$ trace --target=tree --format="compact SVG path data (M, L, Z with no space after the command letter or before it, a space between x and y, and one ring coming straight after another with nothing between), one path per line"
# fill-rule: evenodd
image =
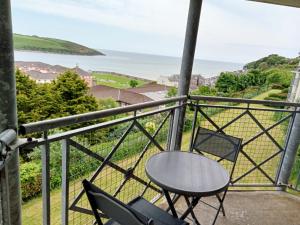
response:
M278 54L273 54L266 57L260 59L256 61L246 64L245 69L258 69L262 70L271 68L277 66L281 65L285 65L290 64L288 63L294 59L290 59L277 55Z
M135 87L138 85L138 81L136 80L130 80L129 83L130 87L134 88Z
M61 113L65 115L72 115L98 110L98 105L95 98L87 93L89 89L87 85L84 81L78 74L73 71L67 71L62 74L58 76L58 77L52 84L52 91L58 93L63 106L61 109Z
M234 92L238 90L238 77L235 73L229 72L222 72L219 77L216 83L216 88L217 88L219 92L229 93Z
M98 110L102 110L114 108L118 107L119 105L114 99L110 98L106 99L99 99L98 102L99 107Z
M211 96L215 96L217 93L216 89L212 87L206 86L200 86L200 87L191 93L194 95L198 95Z
M168 89L167 96L165 97L171 98L169 97L174 97L177 95L178 89L176 87L172 87Z
M266 82L266 74L264 73L260 70L254 69L255 70L251 70L247 73L248 81L248 86L260 86L265 84Z
M21 124L43 120L45 119L58 117L61 113L60 114L61 108L61 102L58 94L52 91L51 90L51 85L47 84L37 84L26 75L19 70L16 70L16 81L17 97L18 119L18 123Z
M292 77L292 72L289 70L287 70L275 68L276 69L271 69L265 72L266 80L267 84L270 85L275 84L283 87L284 88L289 87L291 83Z

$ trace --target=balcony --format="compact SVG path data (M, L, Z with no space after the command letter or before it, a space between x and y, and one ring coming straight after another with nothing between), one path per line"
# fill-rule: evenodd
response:
M195 96L187 96L190 82L202 5L202 1L191 0L189 10L181 69L179 94L184 96L171 99L97 112L22 125L20 129L21 136L17 140L16 133L17 127L11 13L10 0L4 0L0 8L0 31L1 35L0 50L0 83L4 88L0 88L0 224L20 225L20 202L18 150L27 151L36 149L33 159L40 163L40 168L29 168L35 172L30 178L21 180L21 188L31 191L26 201L22 202L22 223L26 225L75 224L93 224L94 220L87 200L82 189L81 181L86 178L125 203L137 196L142 196L162 207L166 207L162 191L148 180L143 168L148 158L157 152L177 150L189 151L197 127L201 126L243 138L243 149L240 153L228 196L225 202L227 216L218 218L218 224L251 224L294 225L299 223L300 162L293 160L298 150L300 129L299 104L292 103ZM203 203L196 210L201 222L209 225L210 209ZM300 7L297 0L252 0L254 1ZM185 207L180 199L176 205L179 211ZM110 118L105 122L101 122L103 118ZM183 109L187 108L187 114ZM223 164L225 168L229 165Z
M299 112L297 108L300 104L293 103L197 96L184 96L156 102L152 102L46 121L38 122L21 126L20 132L28 137L34 137L42 133L42 138L28 138L21 143L23 149L38 148L40 153L35 156L35 160L41 160L41 179L40 188L42 195L22 204L22 218L23 224L93 224L94 220L82 188L81 181L87 179L122 201L127 202L138 196L142 196L165 209L166 205L161 189L149 181L144 170L144 165L152 155L161 151L172 151L174 136L174 115L176 110L186 107L185 122L183 129L182 151L189 151L197 127L201 126L243 138L243 149L240 153L230 189L230 192L225 201L227 217L219 216L218 224L278 224L296 225L300 219L300 201L298 192L300 188L299 182L300 172L299 164L295 163L292 175L287 183L281 183L280 175L284 167L284 158L288 153L288 146L295 118ZM209 224L212 209L204 203L195 209L202 223ZM176 208L180 211L184 209L185 205L180 199L176 204ZM106 122L98 122L105 117L111 118ZM223 163L224 168L228 167L227 163Z

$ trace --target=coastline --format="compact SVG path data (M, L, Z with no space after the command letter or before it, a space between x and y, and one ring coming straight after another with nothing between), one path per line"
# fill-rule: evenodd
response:
M54 52L48 51L31 50L21 49L14 49L14 51L21 52L27 53L25 52L32 53L36 53L53 54L59 55L72 56L87 56L91 57L92 56L105 56L107 55L102 52L99 52L99 54L81 54L73 53L75 54L69 53ZM96 50L94 51L98 51L100 50ZM19 59L18 61L20 61Z
M52 65L60 65L66 67L72 68L77 66L87 71L100 71L112 73L123 74L148 80L157 81L160 77L165 76L169 77L176 74L179 74L181 62L180 58L153 55L137 53L118 52L107 50L103 50L105 57L97 55L93 56L68 54L60 54L49 52L41 52L25 50L15 50L15 61L34 62L41 62ZM229 63L216 61L202 60L196 59L194 63L193 74L203 76L204 78L208 78L216 76L225 71L232 71L241 70L244 65L237 63Z

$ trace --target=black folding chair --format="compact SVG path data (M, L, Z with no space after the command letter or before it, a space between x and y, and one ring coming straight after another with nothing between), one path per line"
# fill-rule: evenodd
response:
M219 132L213 131L205 128L199 127L197 131L196 135L194 139L191 151L195 151L203 155L206 153L211 155L216 156L218 162L225 160L231 163L231 168L229 172L230 176L230 182L232 179L232 177L237 160L239 151L240 151L242 144L242 139ZM214 225L221 210L222 210L224 217L225 215L225 210L223 205L226 195L228 188L228 186L221 197L221 193L216 194L219 203L219 207L211 207L217 209L217 213L214 219L213 224ZM208 205L210 204L204 203Z
M83 185L92 209L95 218L98 225L103 225L100 215L101 212L103 217L104 215L110 219L104 225L187 225L189 224L174 217L163 210L147 201L143 197L138 197L133 200L127 204L125 204L107 193L103 191L88 181L84 179Z

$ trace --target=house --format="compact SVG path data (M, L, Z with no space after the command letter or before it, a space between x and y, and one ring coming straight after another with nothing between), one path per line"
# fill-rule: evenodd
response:
M88 72L82 69L77 66L73 68L69 68L58 65L50 65L45 63L39 62L31 62L17 61L15 64L18 69L27 74L28 74L31 79L36 81L38 83L42 84L46 83L50 83L57 78L58 75L68 70L70 70L75 72L87 83L88 87L92 87L94 84L94 80L91 74Z
M161 100L165 98L166 98L168 91L171 87L171 86L164 85L155 83L156 82L151 82L153 83L148 83L142 86L133 88L125 89L128 91L143 95L149 97L150 99L157 100Z
M118 102L120 106L124 106L129 105L142 103L152 101L154 100L142 94L137 93L124 89L120 89L107 86L103 85L97 85L92 87L91 86L90 92L95 98L100 99L106 99L111 98Z
M290 102L299 102L300 100L300 62L298 67L294 72L294 80L292 82L288 98L289 103Z
M214 86L218 78L218 76L214 76L212 77L206 78L199 74L196 74L191 76L190 85L190 89L192 90L196 89L200 86L204 85L207 86ZM163 85L167 85L172 86L178 88L179 80L180 76L177 74L170 76L163 76L159 77L158 82L159 84Z

